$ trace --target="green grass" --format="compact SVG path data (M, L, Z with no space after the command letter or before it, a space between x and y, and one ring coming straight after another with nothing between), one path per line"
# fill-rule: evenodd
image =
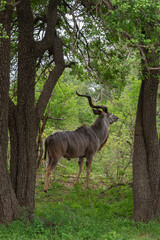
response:
M29 239L48 240L54 239L55 240L127 240L147 240L151 239L160 240L160 220L150 221L148 224L142 223L135 224L131 219L133 206L132 195L132 190L129 186L112 188L108 191L104 184L95 186L93 179L92 179L90 188L85 189L84 184L85 179L82 179L79 184L74 186L75 179L69 179L57 175L51 182L51 189L47 194L43 192L44 182L44 176L40 175L37 180L35 216L31 222L27 221L15 221L8 225L0 225L0 239L11 240L25 240Z

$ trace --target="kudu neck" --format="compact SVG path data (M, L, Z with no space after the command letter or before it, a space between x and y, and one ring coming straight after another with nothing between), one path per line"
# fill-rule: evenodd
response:
M97 137L100 141L101 142L105 141L104 140L107 136L109 132L109 130L110 124L108 120L102 116L99 116L96 120L91 126L91 127L95 133Z

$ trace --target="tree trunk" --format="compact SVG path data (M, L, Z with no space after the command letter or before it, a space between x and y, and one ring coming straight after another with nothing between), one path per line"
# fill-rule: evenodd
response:
M19 31L18 54L18 76L17 99L17 106L10 99L9 110L9 125L11 149L10 174L13 187L20 205L26 207L30 217L34 209L34 205L36 173L36 162L37 158L36 149L36 138L40 122L54 87L65 67L61 42L59 38L55 36L57 5L57 1L50 0L48 14L48 27L46 31L47 37L36 43L33 38L33 31L34 33L33 25L34 21L29 0L24 0L17 4L17 11ZM36 60L48 49L52 49L54 55L55 67L51 72L38 101L35 107L35 80Z
M18 22L19 32L18 55L18 77L17 100L17 107L10 103L10 115L9 113L10 127L11 151L11 178L12 182L19 204L26 207L30 215L32 214L34 207L35 184L36 176L36 142L35 119L35 109L34 105L35 99L34 100L35 88L35 69L36 59L34 53L33 26L33 19L29 3L30 2L26 1L18 4L17 9Z
M9 222L15 219L16 219L22 215L21 209L16 197L15 193L12 187L12 186L8 173L6 166L6 162L4 160L4 150L3 148L1 149L0 147L0 223L7 222ZM4 102L3 103L4 105ZM4 127L3 128L4 130ZM7 132L8 134L8 131Z
M159 144L156 125L156 105L158 86L158 82L159 72L155 70L148 72L143 61L142 60L143 76L144 80L142 81L138 105L136 121L135 132L134 146L133 163L133 190L134 206L133 217L135 221L147 221L154 218L160 214L160 157ZM146 60L151 64L156 59L156 55L154 54Z
M5 39L0 39L0 223L7 221L11 221L21 215L21 210L12 187L7 168L8 168L7 159L8 136L8 110L9 88L10 65L10 27L11 23L12 9L11 5L6 5L6 10L0 13L0 22L3 23L3 26L8 35L9 38Z

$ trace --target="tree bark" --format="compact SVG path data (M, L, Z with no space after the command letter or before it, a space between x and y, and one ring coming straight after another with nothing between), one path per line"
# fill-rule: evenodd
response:
M8 110L9 88L10 65L10 29L12 13L12 9L11 4L9 5L7 4L5 10L0 12L0 21L3 25L4 28L7 33L8 37L7 39L4 38L0 39L0 223L7 221L11 221L21 215L21 209L18 203L14 192L12 186L9 176L8 171L7 157L8 137ZM11 3L8 0L7 3Z
M49 4L47 28L46 35L42 41L36 43L33 37L34 27L34 21L29 0L24 0L17 4L17 11L19 32L18 53L18 76L17 99L17 106L10 99L9 106L9 126L11 150L10 173L12 184L20 206L25 206L30 216L32 215L34 208L35 200L34 202L35 192L36 170L36 162L37 158L36 147L36 138L40 122L42 118L49 99L56 83L63 72L65 66L63 56L63 47L60 39L56 37L55 30L57 18L57 1L50 0ZM35 105L35 81L36 61L47 49L52 49L52 53L55 61L55 67L51 72L48 79L45 84L42 92L36 106Z
M137 111L136 123L135 130L134 149L133 160L133 192L134 204L133 217L135 221L147 221L156 217L160 214L160 155L158 136L157 132L156 123L156 104L158 87L158 83L159 71L152 70L151 73L147 71L144 61L142 59L142 70L143 78L141 86ZM157 56L154 52L147 59L148 63L152 65L156 62Z
M25 206L30 214L32 214L34 207L35 182L36 176L36 142L35 119L34 95L35 93L35 73L36 59L34 53L33 26L33 18L31 10L29 1L22 1L24 2L17 5L17 11L19 32L18 55L18 77L17 100L17 106L10 102L10 112L9 116L10 124L11 155L11 178L12 182L18 201L21 206Z
M18 218L22 215L22 212L20 206L18 202L10 180L8 172L6 167L6 163L4 160L4 150L3 148L1 149L0 147L0 223L6 222L10 222Z

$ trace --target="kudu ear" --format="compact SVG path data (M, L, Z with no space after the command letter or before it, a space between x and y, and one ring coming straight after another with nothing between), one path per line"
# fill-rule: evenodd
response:
M94 114L97 115L101 115L102 113L102 111L97 109L92 109Z
M108 108L104 106L101 107L103 111L104 112L108 114Z

